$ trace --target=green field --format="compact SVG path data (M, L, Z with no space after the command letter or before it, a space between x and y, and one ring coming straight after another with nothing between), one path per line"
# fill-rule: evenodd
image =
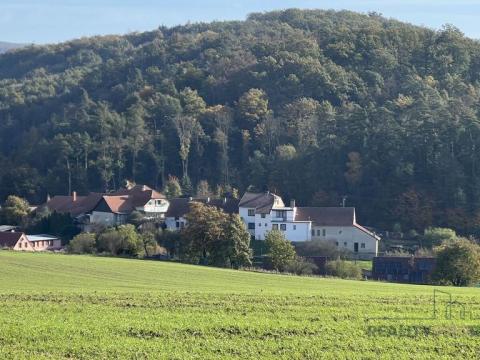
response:
M432 318L432 287L316 278L306 278L226 270L170 263L97 257L17 253L0 250L0 359L100 359L104 358L153 359L265 358L280 359L325 359L432 358L471 359L480 357L480 320L460 319L458 306L454 308L452 321L443 317L444 302L440 303L441 313L437 319ZM455 299L464 302L473 317L480 318L480 289L464 289L442 288L452 293Z

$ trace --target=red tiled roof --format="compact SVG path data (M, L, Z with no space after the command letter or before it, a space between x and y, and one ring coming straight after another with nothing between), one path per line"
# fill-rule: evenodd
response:
M21 237L24 235L22 232L3 232L1 233L0 234L0 248L7 247L9 248L13 248Z
M136 209L133 205L131 197L126 195L107 195L102 197L108 207L111 211L113 213L126 214L130 213Z
M86 196L77 196L76 201L73 201L73 196L55 196L49 201L45 205L49 210L61 213L70 213L73 217L86 213L91 212L102 198L103 194L99 193L91 193Z
M69 213L75 217L82 214L92 212L98 206L102 198L113 213L127 213L131 212L137 207L143 207L150 199L166 199L164 195L144 185L137 185L129 189L121 189L111 194L91 193L86 196L78 196L75 202L72 196L55 196L45 204L51 211L55 211L61 213Z

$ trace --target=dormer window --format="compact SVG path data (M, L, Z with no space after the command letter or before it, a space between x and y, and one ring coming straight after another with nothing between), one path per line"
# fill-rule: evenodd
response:
M248 209L248 216L255 216L255 209Z

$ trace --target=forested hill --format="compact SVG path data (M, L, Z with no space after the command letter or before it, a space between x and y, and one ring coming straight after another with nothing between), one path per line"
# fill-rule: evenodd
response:
M188 25L129 35L86 38L56 45L29 47L0 55L0 199L11 193L26 197L33 202L42 202L48 194L65 194L72 189L80 193L117 188L126 178L161 188L168 175L184 178L185 192L189 193L188 178L194 189L199 180L207 180L213 189L219 184L232 186L242 191L250 185L260 190L268 188L303 205L338 205L345 194L348 206L356 206L358 216L363 223L386 229L421 230L428 225L447 225L469 233L480 229L480 132L479 111L480 45L451 26L436 31L382 18L376 14L364 15L348 12L287 10L249 16L246 21Z

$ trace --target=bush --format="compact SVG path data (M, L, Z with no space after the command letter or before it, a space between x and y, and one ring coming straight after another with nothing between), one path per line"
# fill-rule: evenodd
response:
M345 279L361 279L362 273L361 268L352 262L339 259L331 261L327 261L325 268L327 275L338 277Z
M315 264L301 257L297 257L289 263L287 265L285 268L285 271L291 273L298 275L312 275L318 268Z
M143 244L142 240L135 230L134 226L130 224L127 225L122 225L117 228L109 228L99 235L98 242L98 250L101 252L108 252L114 255L120 255L137 256L143 252Z
M96 252L96 241L95 234L89 233L83 233L74 237L69 243L67 247L67 252L75 254L91 254Z
M437 246L448 241L454 241L457 237L456 233L454 230L447 228L427 228L424 233L423 240L423 245L428 247Z
M296 253L301 256L322 256L330 258L344 258L348 256L351 252L344 248L340 248L332 241L313 240L313 241L295 243Z
M267 246L269 253L268 253L271 264L274 269L278 271L284 271L291 262L295 260L296 256L295 250L292 244L287 240L285 238L283 233L277 230L273 230L268 232L265 238L265 242Z
M459 286L468 286L477 284L480 280L480 247L467 239L462 238L458 238L452 242L448 242L435 249L437 254L437 258L435 270L433 276L433 280L441 284Z

